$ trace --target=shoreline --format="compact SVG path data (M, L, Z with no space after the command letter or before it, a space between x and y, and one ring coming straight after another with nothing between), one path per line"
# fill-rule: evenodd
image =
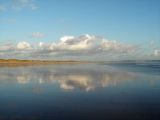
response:
M0 67L3 67L8 66L6 67L11 66L29 66L38 65L42 65L57 64L75 64L90 63L87 61L79 61L65 60L26 60L12 59L0 59Z
M154 62L160 62L160 60L131 60L115 61L86 61L78 60L80 61L76 60L28 60L12 59L0 59L0 67L10 67L14 66L12 67L21 66L26 66L41 65L60 64L58 65L65 64L82 64L91 63L95 63L100 64L98 63L105 64L110 64L108 65L115 64L140 64Z

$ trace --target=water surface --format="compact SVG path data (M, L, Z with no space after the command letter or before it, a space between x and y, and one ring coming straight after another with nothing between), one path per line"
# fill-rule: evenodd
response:
M79 120L106 119L110 120L114 119L145 120L151 119L156 120L160 119L160 67L151 66L147 62L146 66L145 64L117 64L113 65L101 64L57 65L32 66L24 67L6 67L0 68L0 120L13 119L54 120L69 120L74 119Z

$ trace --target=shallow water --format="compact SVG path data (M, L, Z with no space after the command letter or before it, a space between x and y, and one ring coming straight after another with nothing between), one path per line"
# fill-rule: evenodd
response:
M73 119L77 120L108 119L108 120L117 119L141 120L152 119L160 119L160 67L151 67L147 65L124 65L90 64L80 64L78 65L51 65L39 66L17 67L6 67L0 68L0 120L13 119L27 119L40 120L38 119L47 120L49 119L54 120L69 120Z

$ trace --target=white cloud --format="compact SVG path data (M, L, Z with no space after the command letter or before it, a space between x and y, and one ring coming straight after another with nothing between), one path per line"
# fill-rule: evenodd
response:
M154 56L160 56L160 50L156 49L158 50L154 50Z
M65 37L61 37L60 40L63 42L67 41L68 39L72 39L71 40L75 38L74 36L63 36Z
M44 42L40 42L39 45L40 48L45 46L45 43Z
M82 35L78 37L68 36L62 37L58 43L56 44L54 44L54 50L72 51L76 52L77 51L87 51L87 53L98 52L102 52L119 53L131 53L135 51L136 50L136 46L132 45L129 45L117 42L118 41L107 40L101 37L97 36L93 36L86 34L87 35Z
M33 38L40 38L44 37L44 34L40 32L33 32L32 35Z
M108 40L98 36L91 35L85 34L87 35L82 35L77 37L71 36L65 36L59 39L59 40L57 43L53 42L54 43L49 43L41 42L37 44L31 44L27 42L20 42L17 44L11 47L14 51L15 52L8 52L4 53L7 55L7 53L10 54L14 54L11 56L16 57L22 56L21 55L21 53L25 53L25 56L29 56L27 57L34 58L43 59L43 58L47 59L54 58L58 57L59 59L64 58L65 59L79 58L77 59L86 58L91 59L95 58L95 57L99 59L102 57L103 59L105 58L109 59L110 58L115 58L115 57L119 58L119 56L129 56L134 55L134 54L138 49L138 47L134 45L130 45L111 40ZM41 33L37 32L33 34L35 38L36 37L41 37L44 35ZM11 48L9 46L2 46L1 49L3 48L3 51L8 51L6 50ZM24 58L24 55L22 55L23 56Z
M115 53L130 53L135 51L135 49L136 51L135 46L131 45L123 44L116 41L112 41L104 40L103 42L102 40L101 46L102 50L107 51L111 51Z
M32 10L36 10L38 8L34 1L35 0L14 0L12 7L12 8L17 10L21 10L25 8L28 8Z
M91 48L91 44L95 44L93 43L94 39L94 38L90 36L89 38L88 35L84 35L76 38L72 36L65 36L61 38L59 43L57 43L56 47L58 48L56 49L63 50L72 50L70 51L74 50L72 51L81 50L87 50Z
M19 42L16 47L18 50L28 50L32 49L31 45L29 43L22 41L24 42Z
M0 46L0 52L5 51L13 50L14 49L14 45L10 43L5 44L1 45Z

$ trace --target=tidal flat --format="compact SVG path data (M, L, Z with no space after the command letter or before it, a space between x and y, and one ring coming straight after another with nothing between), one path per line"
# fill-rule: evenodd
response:
M129 120L159 120L160 118L160 72L159 62L155 62L136 64L123 64L108 64L104 63L80 64L56 64L29 66L24 66L0 67L0 120L20 119L29 120L27 119L42 120L65 120L63 119L72 120L107 120L105 119L114 120L124 119Z

